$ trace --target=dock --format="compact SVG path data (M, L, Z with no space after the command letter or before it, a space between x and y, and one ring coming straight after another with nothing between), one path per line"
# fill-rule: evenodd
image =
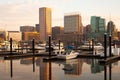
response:
M38 53L32 54L34 53L21 54L16 54L12 55L8 54L10 55L5 55L4 58L4 60L13 59L28 58L29 57L39 57L37 56L44 57L48 57L49 55L47 52L43 52L45 53ZM54 54L50 55L52 56L57 56Z
M120 60L120 55L115 56L109 57L105 59L99 60L99 63L105 65L113 63L119 60Z

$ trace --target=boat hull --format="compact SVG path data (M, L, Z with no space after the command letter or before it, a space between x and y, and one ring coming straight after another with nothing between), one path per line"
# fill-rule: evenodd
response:
M77 57L78 55L78 53L74 53L72 54L68 55L70 54L66 55L68 54L64 55L61 55L63 54L57 55L58 60L59 59L64 59L64 60L68 59L72 59Z

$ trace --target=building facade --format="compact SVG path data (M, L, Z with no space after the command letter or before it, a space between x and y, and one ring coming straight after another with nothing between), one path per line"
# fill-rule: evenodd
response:
M8 32L3 30L0 30L0 42L3 41L7 40L7 38Z
M23 41L24 40L25 41L29 41L35 39L35 41L39 41L40 39L40 34L36 32L24 32L23 36L24 35Z
M17 31L8 31L8 39L9 41L11 37L13 39L11 40L17 41L21 41L22 40L22 36L21 32Z
M52 29L52 38L53 40L57 40L57 35L59 35L64 33L64 27L58 26L54 26Z
M36 30L39 34L40 32L40 25L39 24L35 24Z
M115 25L113 21L109 21L107 25L107 33L111 35L113 35L113 32L115 32Z
M105 31L105 19L97 16L91 16L91 32L98 32Z
M48 40L48 36L50 36L52 32L52 26L51 28L52 21L51 17L52 17L51 13L51 9L46 7L41 7L43 8L39 8L39 17L40 31L40 35L41 41L47 41Z
M105 32L106 32L105 27L105 19L97 16L91 16L91 22L90 20L91 24L91 33L87 35L89 39L92 39L93 38L97 41L103 41L103 37Z
M81 17L80 14L67 14L69 15L65 15L64 18L64 32L67 33L76 33L83 34L83 26L81 21Z
M35 31L35 27L33 26L20 26L20 32L34 32Z
M88 40L88 36L87 35L91 33L91 25L89 24L85 26L84 29L84 35L83 33L84 37L83 35L83 40Z

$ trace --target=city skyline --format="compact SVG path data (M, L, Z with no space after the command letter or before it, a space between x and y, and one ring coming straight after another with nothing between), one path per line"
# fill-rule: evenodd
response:
M51 8L52 14L52 27L55 26L63 26L64 24L64 15L67 13L75 12L79 12L81 14L83 26L87 26L85 25L90 24L90 17L93 16L99 16L106 19L106 27L108 22L110 20L111 20L115 23L116 27L120 30L119 25L120 27L120 20L119 22L120 16L119 18L120 11L118 10L119 4L120 1L118 0L115 1L111 0L102 0L98 1L94 0L90 1L84 0L85 1L77 0L58 0L57 1L51 0L21 0L23 1L15 0L4 0L0 1L0 11L1 9L0 18L0 28L6 29L9 30L19 30L21 25L22 26L27 25L34 26L39 23L39 8L42 7L47 7Z

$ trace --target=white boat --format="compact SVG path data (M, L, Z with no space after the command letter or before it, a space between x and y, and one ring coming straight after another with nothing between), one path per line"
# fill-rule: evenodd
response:
M111 54L115 56L116 55L120 55L120 48L114 48L112 45L111 50ZM110 55L109 51L109 47L107 47L107 52L106 56L109 56ZM101 53L98 53L102 56L104 56L105 55L103 50Z
M53 46L54 50L59 50L59 46L61 51L61 49L64 49L64 47L63 43L60 43L60 45L58 44L56 44Z
M10 42L8 41L4 41L2 44L1 49L3 50L10 51ZM17 48L18 50L18 43L16 42L12 42L12 49L14 52Z
M36 46L35 44L35 49L43 50L47 49L45 48L46 46L46 44L37 44Z
M83 50L92 50L92 45L88 43L85 43L79 47L78 48L78 49ZM94 49L96 50L100 50L104 49L104 48L101 43L96 43L98 44L94 45Z
M68 59L72 59L77 57L79 53L74 51L75 50L66 50L65 52L57 54L56 58L61 59L66 59L64 60Z

